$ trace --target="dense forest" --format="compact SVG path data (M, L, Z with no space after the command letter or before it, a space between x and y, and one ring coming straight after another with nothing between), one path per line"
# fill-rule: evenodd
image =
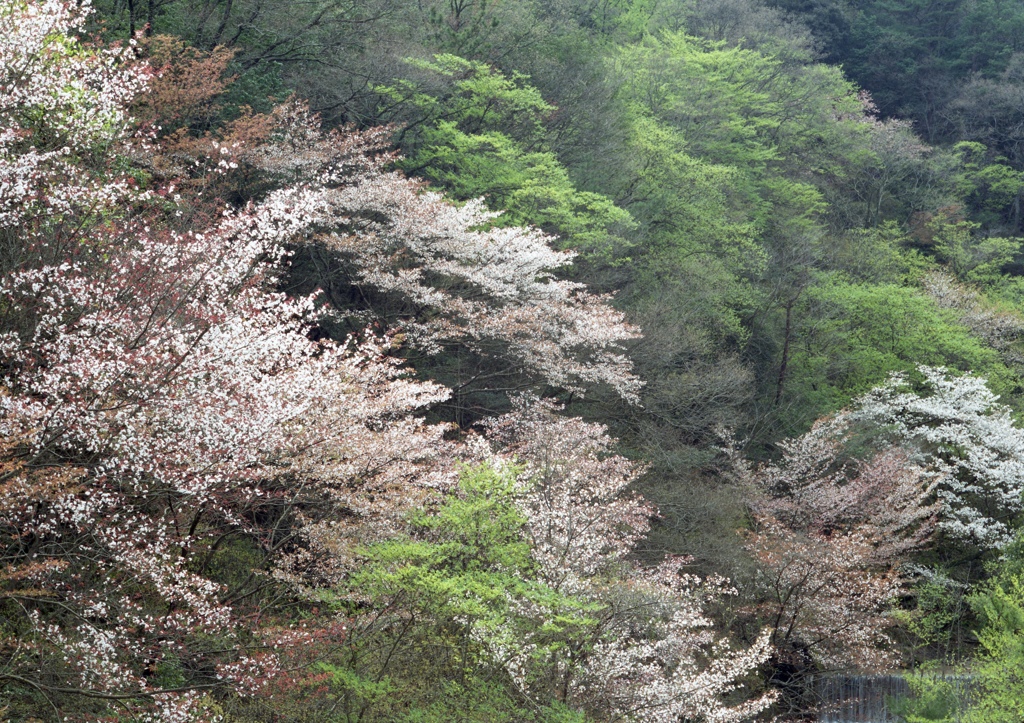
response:
M850 672L905 674L913 695L891 703L901 720L1020 723L1024 692L1024 4L1006 0L0 0L0 719L16 721L539 723L812 720L825 710L816 679Z

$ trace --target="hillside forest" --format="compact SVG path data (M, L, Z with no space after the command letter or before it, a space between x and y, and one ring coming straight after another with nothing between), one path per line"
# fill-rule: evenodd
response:
M904 674L913 694L890 705L905 722L1020 723L1024 690L1024 4L1004 0L0 0L0 720L43 722L532 723L809 721L826 712L817 680L841 674Z

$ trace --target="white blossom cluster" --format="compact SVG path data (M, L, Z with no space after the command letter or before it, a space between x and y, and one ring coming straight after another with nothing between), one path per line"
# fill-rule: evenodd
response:
M946 534L983 548L1000 548L1012 541L1014 522L1024 509L1024 431L1015 424L1010 409L1001 404L982 378L969 374L954 376L944 369L921 366L917 370L924 377L920 392L911 389L907 374L895 374L888 382L863 396L853 417L887 427L894 441L916 453L920 463L942 473L937 493L942 503L940 527Z
M528 522L532 554L539 564L544 581L561 591L574 592L586 587L593 578L621 563L648 531L655 508L627 489L643 470L641 466L611 452L612 442L604 427L574 418L559 416L550 401L520 399L517 410L488 424L493 437L501 442L505 451L521 458L526 465L523 475L528 490L520 500L520 507Z
M643 468L611 452L612 442L604 427L559 415L552 403L521 398L517 410L486 425L491 437L525 466L521 474L523 486L519 502L540 579L552 588L588 601L597 611L592 646L571 648L549 659L553 681L563 681L567 701L606 718L652 723L670 723L681 720L736 721L748 720L767 708L775 698L770 694L754 696L735 706L726 702L730 694L742 688L739 682L769 658L771 647L767 633L746 649L733 650L717 636L703 610L708 601L733 593L720 579L703 580L686 572L687 558L671 557L654 570L641 568L626 559L649 529L655 508L627 489ZM544 649L544 615L551 611L532 610L518 601L509 601L519 616L537 618L536 633L524 637L511 628L478 630L478 637L524 690L531 661Z
M685 559L669 557L659 568L637 574L632 585L616 602L606 622L603 639L597 643L576 681L574 694L584 699L595 697L605 702L612 716L645 723L673 723L683 720L702 720L731 723L752 719L771 705L775 697L772 693L749 697L735 706L723 702L729 694L741 688L740 681L768 659L773 649L767 630L750 647L733 651L723 640L716 640L703 609L705 599L728 593L718 580L704 581L685 573Z
M125 49L85 47L73 34L81 28L89 12L89 2L3 0L0 4L0 130L0 228L31 224L36 216L87 209L94 214L124 198L129 190L121 181L100 180L83 173L75 159L120 139L128 124L127 105L144 89L148 75L144 68L127 64Z
M603 297L589 293L582 284L558 278L554 273L572 262L574 253L552 249L552 239L536 229L493 227L496 215L477 200L458 206L384 166L389 156L373 158L369 154L381 141L380 134L368 134L360 145L320 131L315 118L295 109L281 113L278 145L242 157L242 161L286 177L300 172L318 182L273 192L265 205L283 210L293 226L278 225L279 232L310 238L347 257L355 265L353 281L404 300L422 312L398 320L408 339L429 351L440 351L442 344L456 339L474 349L488 341L499 343L519 367L536 375L548 384L581 393L592 384L608 384L627 400L636 401L641 386L621 345L638 334Z

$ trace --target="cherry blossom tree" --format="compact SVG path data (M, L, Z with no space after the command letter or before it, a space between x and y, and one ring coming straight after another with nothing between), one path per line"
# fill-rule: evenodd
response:
M775 650L771 664L773 681L784 689L788 704L801 709L808 707L808 675L823 669L879 669L894 665L893 644L887 633L895 622L890 613L893 599L901 593L906 582L901 565L929 541L940 509L935 493L942 475L913 464L908 453L900 448L868 449L864 460L852 456L853 414L844 412L818 421L805 436L781 443L782 455L777 462L751 467L730 447L731 475L747 492L753 527L746 534L746 547L758 563L751 590L754 600L746 612L771 630Z
M129 190L124 178L104 178L91 159L94 152L117 139L131 122L126 107L145 85L149 70L126 63L126 48L91 48L73 35L84 23L85 13L73 3L50 0L43 2L18 2L7 0L0 4L0 32L5 40L0 49L0 228L21 227L26 234L39 224L51 225L72 215L98 214L126 200ZM17 245L5 242L4 256L17 256Z
M283 282L309 294L320 287L337 314L333 324L347 334L374 323L401 333L401 343L416 351L425 365L443 351L451 354L461 350L492 361L492 366L476 366L466 377L451 380L456 387L467 387L493 379L515 378L505 389L528 389L546 385L580 394L596 384L606 384L625 400L636 402L641 385L623 351L623 343L639 334L605 298L588 292L583 284L558 277L557 272L572 263L575 253L553 249L553 238L531 228L495 226L498 216L477 199L457 207L423 185L389 169L396 157L385 150L390 131L322 131L318 119L294 101L260 122L247 118L229 126L221 137L175 141L175 153L160 159L161 170L215 178L212 190L224 196L258 197L260 204L288 214L290 226L279 229L293 247L292 272Z
M521 492L516 501L540 580L557 591L584 599L595 611L595 624L588 634L569 641L547 660L550 672L542 677L544 693L594 713L599 719L662 722L697 719L732 721L747 720L771 705L772 695L749 696L745 702L729 704L729 697L767 658L771 649L767 633L745 648L732 649L714 630L705 610L710 601L735 593L721 578L702 579L687 572L688 558L670 557L653 569L642 567L628 557L649 529L655 508L628 489L644 468L612 452L613 441L603 426L559 415L555 405L539 400L519 399L516 410L485 425L492 439L523 465L520 475ZM487 639L514 679L525 685L530 662L544 632L517 637L492 633ZM540 619L534 629L544 631Z
M146 227L146 219L120 221L115 235L107 224L79 237L77 255L58 264L40 263L10 271L0 283L6 322L0 342L6 372L0 414L3 437L18 442L8 450L12 471L3 484L3 541L8 563L16 570L38 559L52 562L28 578L38 593L8 598L24 612L15 637L7 640L7 680L25 681L46 698L75 691L94 699L176 701L197 715L198 691L221 685L258 691L253 681L272 676L276 664L249 605L232 603L261 593L278 551L294 542L310 517L361 515L374 505L398 509L414 497L406 487L430 483L432 464L444 447L441 428L429 428L409 414L448 396L443 387L409 380L386 354L387 340L367 338L345 345L309 339L316 311L311 299L291 299L268 290L268 275L281 255L277 208L267 206L225 216L212 228L185 233ZM212 575L236 537L245 540L257 559L254 579L229 586ZM39 489L36 470L64 469L69 470ZM206 653L208 639L220 639L216 654ZM179 674L160 673L173 660Z
M888 382L862 397L855 418L887 428L892 443L905 447L920 458L920 463L942 473L937 493L943 504L939 527L948 537L985 549L1000 548L1012 541L1015 524L1024 508L1024 432L1014 422L1011 412L987 386L985 379L969 374L954 376L944 369L919 366L917 381L906 374L894 374Z
M578 590L597 575L619 566L649 530L655 508L628 489L643 471L643 466L612 453L613 441L603 426L559 415L553 402L532 398L520 398L514 411L485 424L491 439L499 444L504 455L512 455L525 465L522 477L530 490L521 500L520 507L528 522L532 553L546 582L557 589Z
M758 600L748 612L771 627L776 648L774 678L799 696L805 674L817 669L856 666L869 669L893 665L892 645L885 631L895 622L891 612L893 598L904 593L914 555L942 535L945 544L957 543L978 551L998 549L1010 542L1021 508L1024 439L1010 412L986 386L985 380L969 374L955 376L940 368L918 367L916 374L894 374L889 381L857 400L851 409L818 421L807 435L782 443L780 460L752 468L729 448L732 478L746 486L753 523L746 545L757 561ZM936 277L929 282L939 294L944 280Z
M749 689L730 705L730 696L744 689L744 681L769 659L773 647L767 630L746 648L732 648L727 641L713 632L713 624L704 611L709 602L736 592L718 578L702 580L685 572L686 558L669 558L654 570L633 572L621 586L607 588L601 597L605 605L598 642L589 650L569 688L572 700L606 719L664 723L687 720L746 721L767 709L777 697L774 691L753 696Z

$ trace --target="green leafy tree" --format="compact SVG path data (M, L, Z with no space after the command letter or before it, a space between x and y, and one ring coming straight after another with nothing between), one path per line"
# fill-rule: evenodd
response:
M398 165L408 172L427 178L461 201L484 196L491 208L506 211L498 221L501 225L531 224L563 237L565 245L591 253L606 255L625 242L623 238L633 225L629 214L603 195L579 190L547 143L546 119L556 111L521 74L504 75L487 64L450 55L437 55L432 62L409 61L427 78L421 82L404 80L378 90L401 111L405 124L396 137L405 157Z
M975 371L988 377L996 388L1005 390L1012 377L997 352L969 333L953 312L942 309L920 289L892 284L851 283L836 275L810 287L800 301L797 336L801 341L794 349L788 400L792 423L806 414L820 414L844 405L853 397L884 381L891 372L911 369L917 364L925 363Z
M932 223L934 250L937 257L959 280L976 283L984 287L999 287L1005 276L1004 270L1021 252L1022 240L979 234L979 224L966 221L946 221L940 217Z
M936 665L925 665L913 673L904 676L910 691L909 696L893 701L892 710L899 720L909 723L955 723L963 720L960 716L961 703L960 696L962 686L958 685L959 681L939 675Z
M962 141L953 146L962 164L959 188L972 212L973 217L986 227L1009 226L1016 229L1020 220L1020 196L1024 188L1024 174L1011 166L1007 158L990 153L984 144L972 141Z
M1020 571L1019 541L1011 554L1016 553L1017 562L986 589L976 594L971 602L983 625L978 634L980 652L971 669L975 680L976 691L964 719L969 723L1008 723L1021 720L1024 715L1024 576Z
M517 687L504 670L500 641L512 652L527 636L537 644L529 656L535 663L522 684L535 684L533 677L546 672L545 660L556 654L568 638L588 635L595 627L594 606L561 594L539 580L525 532L526 518L514 504L521 490L517 469L466 468L461 475L458 494L450 496L435 509L416 512L409 519L409 537L381 541L362 550L362 565L354 571L344 588L327 601L355 617L345 658L324 665L342 720L433 721L576 721L561 707L537 706L516 692Z

